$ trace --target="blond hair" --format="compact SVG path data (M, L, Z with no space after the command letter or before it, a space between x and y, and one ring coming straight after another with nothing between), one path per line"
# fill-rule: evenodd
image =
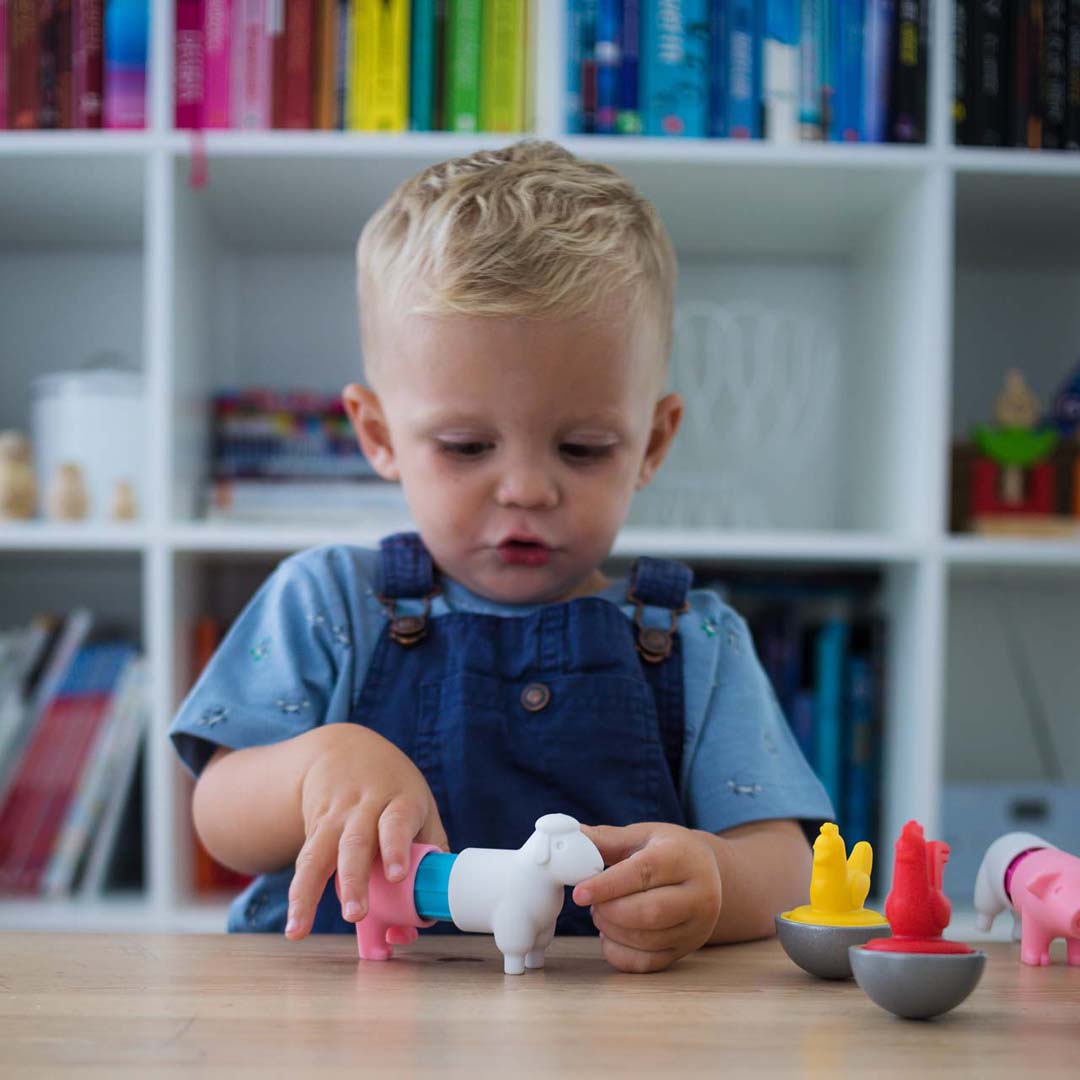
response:
M581 159L551 141L524 140L499 150L483 150L432 166L403 182L365 225L357 246L357 279L362 321L365 303L377 302L387 310L420 314L458 314L495 316L570 317L595 311L606 301L617 297L621 311L646 313L655 320L661 360L665 367L671 347L676 260L669 236L653 205L612 167Z

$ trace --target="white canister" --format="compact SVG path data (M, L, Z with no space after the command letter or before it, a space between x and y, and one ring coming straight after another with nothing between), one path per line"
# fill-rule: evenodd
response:
M145 461L147 456L144 381L141 373L115 368L100 368L43 375L33 382L32 426L35 464L40 490L46 490L59 465L71 462L81 467L89 497L88 520L108 521L118 483L127 481L135 496L136 516L143 516L145 504Z

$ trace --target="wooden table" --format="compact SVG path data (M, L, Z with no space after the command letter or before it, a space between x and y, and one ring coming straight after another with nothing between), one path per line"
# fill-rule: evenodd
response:
M763 1072L799 1075L923 1076L948 1070L955 1076L1080 1075L1080 968L1066 968L1059 942L1049 970L1021 966L1014 947L990 943L987 970L976 992L954 1012L931 1022L902 1021L880 1010L853 984L814 981L791 964L775 941L703 950L663 973L643 977L618 973L603 961L596 939L556 939L545 971L505 977L491 937L425 938L386 963L359 962L351 937L316 937L295 944L271 935L118 936L0 933L0 1076L52 1076L78 1068L81 1075L269 1075L496 1076L636 1074L744 1077Z

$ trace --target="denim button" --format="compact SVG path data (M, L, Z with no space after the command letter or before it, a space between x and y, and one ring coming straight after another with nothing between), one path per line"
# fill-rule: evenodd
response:
M524 708L531 712L539 711L547 705L551 696L550 689L542 683L530 683L523 689L520 700Z

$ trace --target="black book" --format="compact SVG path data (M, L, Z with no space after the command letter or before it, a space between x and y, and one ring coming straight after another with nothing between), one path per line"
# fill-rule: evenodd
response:
M1012 146L1036 149L1042 147L1042 118L1040 104L1041 57L1043 42L1043 0L1012 0L1013 4L1011 23L1013 52L1012 57L1010 139Z
M1042 118L1042 147L1050 149L1062 149L1065 143L1066 103L1066 40L1068 0L1043 0L1043 37L1041 58L1040 107Z
M969 145L973 142L971 128L972 93L968 80L968 40L970 33L969 7L977 4L979 0L955 0L954 17L954 89L953 100L954 140L957 145Z
M889 101L888 134L889 141L900 143L915 143L925 141L926 117L926 25L929 0L897 0L890 39L892 48L891 67L892 74Z
M1002 146L1008 144L1008 118L1007 79L1009 55L1006 27L1006 0L969 0L971 7L967 48L968 57L969 113L968 128L971 144L981 146Z
M1066 109L1065 146L1069 149L1080 149L1080 0L1068 0L1067 11L1066 56Z

